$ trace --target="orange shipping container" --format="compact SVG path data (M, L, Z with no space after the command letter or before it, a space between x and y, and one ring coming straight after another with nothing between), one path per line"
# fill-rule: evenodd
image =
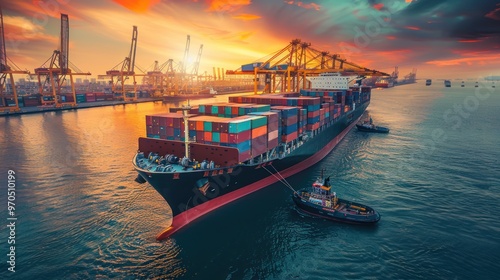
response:
M229 134L227 133L221 132L220 135L220 142L223 143L228 143L229 139Z
M204 131L204 122L200 120L197 120L196 123L196 130L199 131Z
M204 140L210 142L212 141L212 132L204 132Z
M260 127L259 127L252 129L252 132L251 137L254 138L264 135L267 133L267 126L262 126Z

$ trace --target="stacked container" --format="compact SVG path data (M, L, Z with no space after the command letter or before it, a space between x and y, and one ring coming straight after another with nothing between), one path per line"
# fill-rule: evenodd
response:
M147 134L148 137L153 138L172 140L183 141L185 140L184 133L184 122L182 114L174 113L169 113L165 114L148 115L146 116ZM189 118L195 115L188 115Z
M298 137L298 115L299 109L298 107L284 106L274 106L270 108L273 110L277 110L281 112L281 142L284 143L290 142Z

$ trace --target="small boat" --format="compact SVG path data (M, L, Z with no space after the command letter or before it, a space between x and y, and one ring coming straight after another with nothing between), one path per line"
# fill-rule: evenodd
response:
M462 81L461 86L461 87L465 87L464 81Z
M426 82L426 86L430 86L432 84L432 80L431 79L427 79Z
M451 81L449 80L445 80L444 83L445 87L451 87Z
M338 198L335 192L331 192L331 186L329 177L323 180L322 176L313 183L312 188L305 188L293 193L293 200L299 209L304 212L312 215L335 221L356 224L375 224L380 220L381 216L376 210L366 205Z
M391 130L388 128L374 125L372 120L370 117L370 120L363 123L360 123L356 124L358 131L367 132L383 133L387 133Z

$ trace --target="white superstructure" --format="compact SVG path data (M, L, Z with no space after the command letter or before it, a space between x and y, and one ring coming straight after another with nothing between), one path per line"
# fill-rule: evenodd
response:
M341 76L340 73L323 73L318 76L312 77L306 77L311 83L311 89L323 89L327 90L336 89L349 89L349 83L358 76Z

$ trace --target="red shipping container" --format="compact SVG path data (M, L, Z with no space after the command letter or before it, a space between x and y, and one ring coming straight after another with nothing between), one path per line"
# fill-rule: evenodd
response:
M318 110L316 111L311 111L307 113L307 117L309 118L313 118L318 116L320 115L320 111Z
M229 143L237 144L251 139L251 130L247 130L239 133L229 133Z
M251 145L252 155L255 156L263 153L267 151L267 135L262 135L264 136L260 136L254 139L252 139Z
M296 115L292 116L291 116L287 118L283 118L282 121L283 125L289 126L294 124L298 122L298 116Z
M268 140L268 149L272 149L277 147L279 144L279 140L280 139L277 138Z
M153 129L151 125L147 125L146 130L147 135L152 135L153 133Z
M157 135L159 135L159 130L160 130L158 125L153 125L152 128L152 134Z
M165 127L167 126L167 121L168 117L163 116L159 116L161 117L158 117L159 125Z
M201 131L197 131L196 134L196 138L197 142L201 142L204 141L204 132Z
M312 131L310 130L315 130L319 128L319 123L314 123L316 124L307 124L306 129Z
M168 127L172 127L173 129L174 122L174 118L166 118L166 120L165 125Z
M241 152L240 150L239 155L239 162L243 162L250 159L251 157L251 151L250 149L247 151Z
M94 94L88 94L87 92L86 97L86 101L89 102L96 102L96 98Z
M152 116L146 115L146 125L148 126L152 125Z
M166 132L167 136L174 136L174 128L172 127L166 127Z
M173 127L176 128L180 128L184 127L182 125L183 122L181 118L174 118L173 121Z
M282 142L285 143L289 142L297 138L297 132L293 132L293 133L286 135L282 135Z
M279 122L275 121L277 122L274 122L268 123L268 131L271 131L278 130L279 126Z
M167 136L167 131L165 126L160 126L160 128L159 132L160 136Z

